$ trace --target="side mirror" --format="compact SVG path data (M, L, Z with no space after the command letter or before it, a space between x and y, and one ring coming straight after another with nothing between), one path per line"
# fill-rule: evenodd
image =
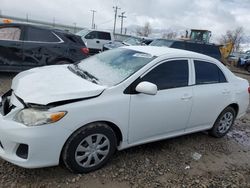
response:
M140 93L143 93L149 95L156 95L157 93L158 88L157 87L155 84L148 82L145 81L140 83L136 86L135 90Z

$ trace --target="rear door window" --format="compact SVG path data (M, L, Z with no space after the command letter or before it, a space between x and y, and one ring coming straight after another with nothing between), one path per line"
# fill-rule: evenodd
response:
M163 63L156 67L148 73L142 78L143 81L147 81L156 84L158 88L158 90L162 90L166 89L182 87L188 86L189 74L188 64L188 60L172 60L174 61L170 61Z
M59 38L55 36L52 32L53 31L42 29L37 28L29 27L27 32L26 35L26 41L44 42L60 42Z
M111 40L111 36L110 33L106 32L97 32L97 38L103 40Z
M21 29L17 27L2 27L4 28L0 28L0 40L11 40L15 41L20 40L21 33Z
M212 63L203 61L199 61L195 60L194 63L195 69L196 83L197 85L206 84L222 83L227 82L227 81L224 74L223 73L217 65Z

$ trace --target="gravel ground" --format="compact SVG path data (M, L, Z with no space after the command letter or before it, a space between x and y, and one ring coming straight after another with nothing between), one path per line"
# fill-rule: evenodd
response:
M98 171L82 175L72 174L62 167L55 167L39 169L24 169L13 165L0 159L0 187L78 187L113 188L117 187L121 188L134 187L208 187L212 188L223 187L250 187L250 107L247 115L241 119L236 121L232 130L223 138L219 139L213 138L204 133L198 133L167 140L144 145L117 152L108 165ZM14 74L6 74L0 73L0 95L9 89ZM250 81L250 76L238 74L240 76L246 78Z

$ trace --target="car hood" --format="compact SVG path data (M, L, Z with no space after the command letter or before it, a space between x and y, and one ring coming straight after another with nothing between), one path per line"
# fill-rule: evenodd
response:
M98 96L102 93L106 86L97 85L76 75L67 68L68 65L57 65L55 66L49 66L32 69L20 73L13 79L12 84L12 89L15 95L20 98L26 103L30 103L42 105L46 105L50 103L62 101L66 101L76 99L81 99Z

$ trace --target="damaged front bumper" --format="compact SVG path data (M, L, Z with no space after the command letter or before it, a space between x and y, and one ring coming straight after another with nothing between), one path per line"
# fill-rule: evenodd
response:
M16 113L23 109L19 103L12 97L12 91L5 93L0 100L1 102L0 106L1 110L0 117L0 157L7 161L22 167L29 168L34 168L51 166L58 165L62 148L67 139L73 132L62 127L59 123L55 123L46 125L28 127L24 125L13 120ZM14 103L13 105L12 100Z

